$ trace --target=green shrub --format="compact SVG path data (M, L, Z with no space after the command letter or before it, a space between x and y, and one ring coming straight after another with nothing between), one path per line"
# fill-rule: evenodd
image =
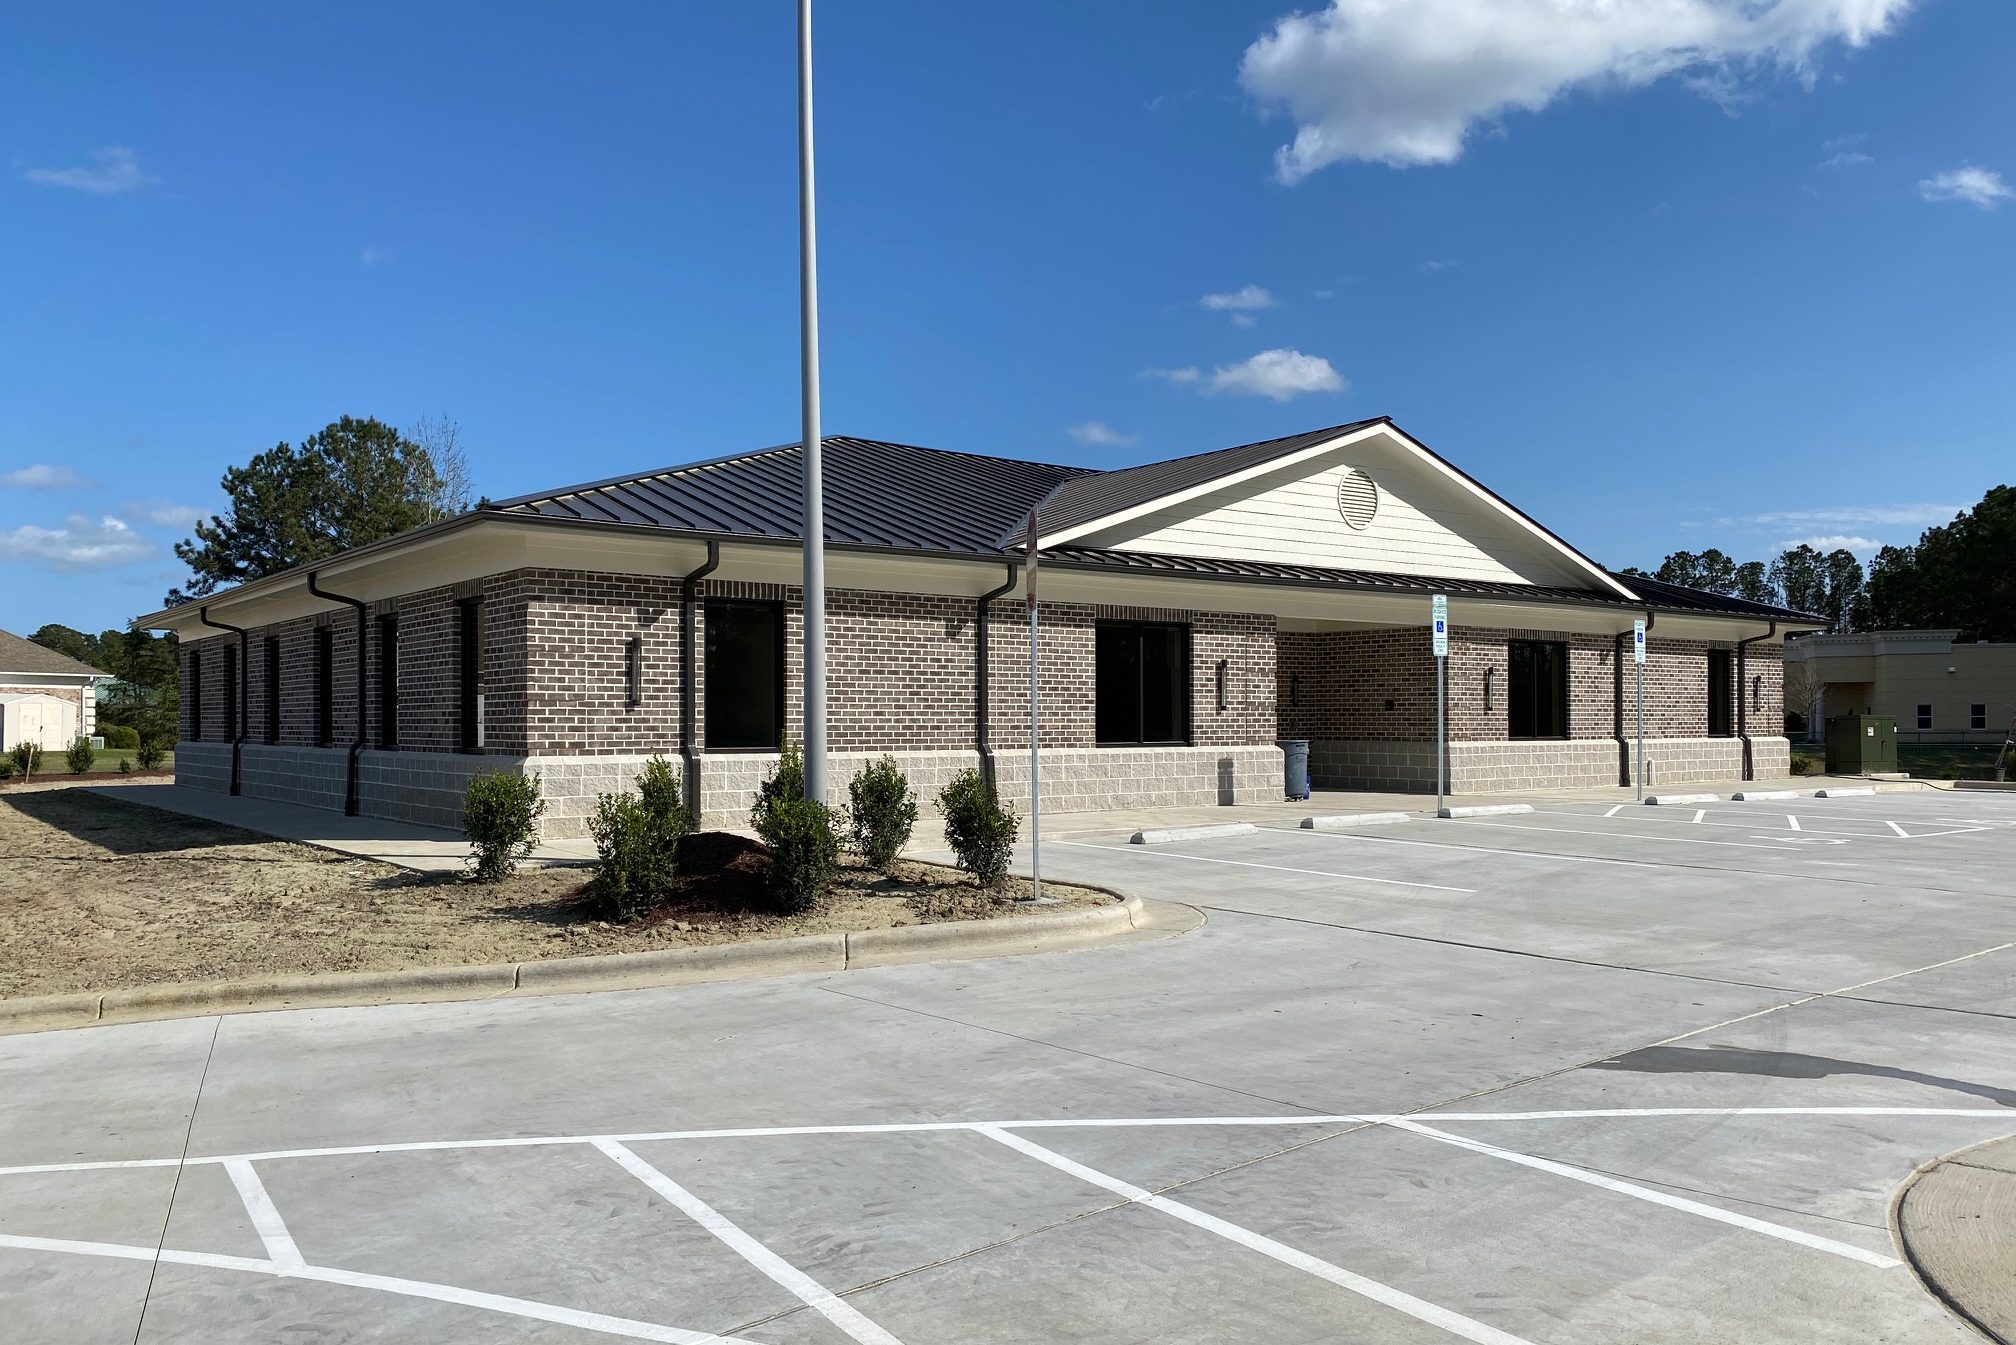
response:
M0 756L0 780L7 780L17 773L11 754Z
M840 844L833 810L824 805L801 797L780 796L772 801L758 830L770 851L769 890L778 912L788 915L803 914L820 908L837 874Z
M762 835L765 815L778 801L786 799L803 799L805 792L804 764L801 749L787 740L783 746L779 760L771 773L760 785L750 818L751 828Z
M545 808L538 775L527 776L499 769L471 777L465 792L463 826L473 848L469 863L474 878L481 882L497 882L509 877L536 842L537 826Z
M129 725L111 724L101 724L99 727L107 748L114 750L133 750L139 747L139 735L137 729Z
M1791 753L1790 768L1793 775L1820 774L1825 764L1817 754L1795 750Z
M670 889L676 873L676 857L679 840L689 830L691 818L682 804L679 782L669 762L656 755L641 768L637 780L639 794L600 794L589 828L599 854L593 884L609 918L628 922L648 912Z
M15 770L25 778L30 778L41 766L42 750L38 745L22 741L9 751L8 757Z
M849 783L850 821L853 846L871 866L886 872L907 844L919 812L908 781L891 755L863 766Z
M944 818L945 836L960 868L971 874L983 887L998 887L1004 882L1019 828L1018 819L1000 804L991 785L975 770L968 769L953 778L939 794L939 807Z
M71 742L64 755L66 765L71 774L84 774L91 770L96 760L96 751L89 739L80 735Z
M123 774L132 772L132 761L127 757L123 755L118 759L117 768L118 772Z
M151 770L160 766L165 758L165 754L158 741L150 737L141 739L138 745L136 759L142 770Z

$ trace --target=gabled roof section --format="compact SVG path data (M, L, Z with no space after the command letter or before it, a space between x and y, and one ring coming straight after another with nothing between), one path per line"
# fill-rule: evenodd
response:
M59 652L52 650L6 631L0 631L0 678L10 673L40 676L68 676L106 678L110 675Z
M1059 486L1038 512L1038 532L1043 538L1066 532L1184 490L1245 471L1375 425L1391 423L1389 418L1381 417L1260 442L1082 476Z
M1032 508L1061 485L1093 473L1086 469L839 436L822 440L826 539L835 543L959 553L997 553L1004 533L1016 529ZM606 480L490 504L486 512L676 529L697 532L795 539L801 535L801 448L795 443L712 461Z

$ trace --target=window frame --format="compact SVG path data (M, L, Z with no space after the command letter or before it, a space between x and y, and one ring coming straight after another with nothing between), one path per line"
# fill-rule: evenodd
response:
M1934 730L1934 705L1929 703L1921 703L1916 705L1916 730L1921 732Z
M241 706L239 692L239 662L238 649L227 641L223 648L223 671L225 698L224 711L225 741L235 741L239 736Z
M202 675L203 651L201 645L191 648L189 687L190 714L189 719L189 741L203 741Z
M789 634L786 607L782 601L733 598L702 598L701 605L703 636L700 662L703 680L701 742L703 752L730 754L774 753L781 751L787 735L787 647ZM717 615L724 611L767 612L774 626L774 703L772 707L775 729L772 742L765 744L724 745L716 742L716 716L712 706L718 680L712 667Z
M1193 627L1187 622L1149 621L1120 618L1094 620L1093 695L1094 743L1099 748L1142 748L1192 746L1195 740ZM1146 703L1145 687L1146 659L1137 659L1138 681L1135 690L1135 710L1136 738L1109 738L1100 733L1099 696L1101 673L1099 654L1101 633L1117 631L1175 633L1179 678L1175 701L1177 737L1165 739L1150 739L1145 736Z
M487 735L484 710L487 693L483 686L483 662L487 631L483 615L483 599L479 596L457 600L455 605L457 614L455 637L456 643L457 750L461 754L481 754L485 752Z
M1566 641L1530 640L1507 641L1506 708L1508 741L1568 741L1572 731L1569 663L1569 649ZM1551 697L1553 716L1558 719L1559 733L1517 732L1515 726L1523 711L1537 711L1539 703L1536 694L1521 696L1518 682L1519 658L1516 652L1522 648L1548 650L1556 675L1556 686ZM1537 730L1539 716L1535 714L1529 728ZM1529 661L1528 675L1532 675L1532 666Z
M1971 731L1983 731L1988 728L1987 713L1987 707L1985 703L1970 703L1969 717L1970 721L1969 727Z
M378 652L378 722L377 747L382 750L396 750L398 743L399 713L399 626L396 614L383 614L377 620Z
M1718 738L1736 737L1735 697L1742 692L1734 686L1735 664L1733 652L1728 650L1712 649L1706 651L1706 736Z

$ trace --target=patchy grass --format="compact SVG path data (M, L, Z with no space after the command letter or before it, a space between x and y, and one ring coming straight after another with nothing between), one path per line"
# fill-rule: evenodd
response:
M1945 746L1924 744L1898 743L1898 769L1921 779L1991 779L1998 749L1992 746ZM2011 753L2012 762L2016 762L2016 752Z

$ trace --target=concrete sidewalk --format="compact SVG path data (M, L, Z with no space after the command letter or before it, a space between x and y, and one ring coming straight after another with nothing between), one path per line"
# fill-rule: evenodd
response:
M108 784L79 787L103 795L419 871L443 872L461 869L469 852L468 842L457 832L381 818L343 815L332 811L169 784ZM1434 811L1432 794L1317 791L1310 800L1241 805L1145 806L1088 812L1043 813L1041 836L1059 838L1161 828L1245 822L1265 826L1296 826L1304 816L1347 813L1392 812L1429 815ZM1805 776L1785 780L1715 782L1682 786L1687 793L1713 793L1726 797L1739 790L1871 787L1881 790L1912 790L1935 787L1931 782L1878 783L1856 778ZM1611 787L1585 790L1449 795L1451 804L1578 802L1635 802L1634 789ZM527 862L576 866L595 859L592 840L577 838L541 843ZM939 823L926 816L914 834L912 851L942 850ZM1028 799L1011 797L1005 801L1022 817L1024 840L1028 835Z
M173 784L83 786L84 791L272 836L419 871L444 872L462 869L471 848L466 838L453 831L367 816L347 816L338 812L273 801L226 794ZM581 839L543 843L532 852L531 863L578 864L594 859L593 842Z
M1901 1194L1895 1209L1896 1234L1919 1275L1939 1297L1992 1340L2006 1344L2016 1338L2016 1135L1951 1154L1922 1170Z

